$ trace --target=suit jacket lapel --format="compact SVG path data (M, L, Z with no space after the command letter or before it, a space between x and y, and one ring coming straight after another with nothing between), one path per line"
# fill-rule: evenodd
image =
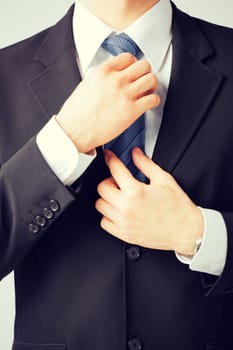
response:
M63 104L81 80L81 78L77 64L76 58L76 54L73 37L72 25L73 7L72 7L64 18L60 21L51 29L49 31L41 46L34 57L34 60L42 63L44 67L43 71L29 82L29 86L37 102L40 106L44 113L48 118L57 113Z
M160 130L153 156L154 160L170 172L174 170L198 129L201 125L208 109L213 100L222 80L222 76L208 68L203 61L215 52L192 19L178 10L173 6L173 58L171 79ZM77 64L72 27L73 8L72 6L67 15L50 30L34 58L44 66L43 71L29 82L29 87L41 109L48 118L57 113L63 104L81 80Z
M167 98L165 105L163 118L158 138L152 159L170 172L174 170L198 129L201 125L220 85L222 80L222 76L208 68L202 61L214 53L213 49L198 28L193 20L188 16L179 11L173 5L173 59L171 77Z

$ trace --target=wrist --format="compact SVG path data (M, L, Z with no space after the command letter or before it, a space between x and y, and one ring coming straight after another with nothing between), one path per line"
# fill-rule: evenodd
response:
M194 245L194 249L193 249L192 253L186 254L175 251L175 253L178 259L184 263L190 263L194 257L195 257L199 250L202 244L203 240L203 238L198 238Z
M179 242L176 245L175 249L174 249L177 254L189 257L193 257L196 254L200 247L204 233L204 221L203 214L200 208L195 206L195 207L192 214L192 218L190 221L190 225L184 226L185 228L183 238L180 238Z
M69 123L69 118L67 118L62 115L58 114L55 118L55 119L58 124L63 130L75 146L78 152L81 153L89 155L94 155L95 151L95 148L94 148L87 143L88 139L86 131L85 133L80 130L82 128L77 129L73 123Z

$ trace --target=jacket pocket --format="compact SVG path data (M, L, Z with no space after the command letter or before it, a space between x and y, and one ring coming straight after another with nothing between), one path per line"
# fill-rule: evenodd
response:
M206 350L233 350L233 343L232 345L228 344L223 345L225 344L220 345L222 344L208 344Z
M57 343L50 343L44 344L36 343L32 343L17 341L15 341L13 345L13 346L12 350L66 350L66 348L65 344Z

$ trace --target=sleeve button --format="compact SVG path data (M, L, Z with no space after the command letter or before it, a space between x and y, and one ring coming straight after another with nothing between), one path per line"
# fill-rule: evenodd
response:
M38 228L40 227L34 224L29 224L28 227L29 232L35 234L37 234L38 233L40 229Z
M50 209L46 208L43 209L43 214L45 218L49 220L50 219L53 217L53 213Z
M45 226L47 221L46 221L45 217L39 216L38 215L35 219L35 223L40 227L44 227Z
M131 350L142 350L143 347L142 344L141 340L140 340L136 338L132 339L128 342L128 349Z
M57 201L53 200L50 200L49 205L50 209L54 212L55 212L59 211L60 207Z

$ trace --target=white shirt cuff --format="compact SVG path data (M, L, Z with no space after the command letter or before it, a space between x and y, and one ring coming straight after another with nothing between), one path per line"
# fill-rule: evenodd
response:
M220 212L214 210L208 209L200 208L202 212L204 220L204 233L201 245L198 251L194 257L188 258L176 253L178 260L185 264L189 264L190 269L194 271L202 272L218 276L220 276L223 271L225 265L227 252L227 231L224 219Z
M90 164L96 156L96 152L92 155L87 154L79 153L73 142L70 139L63 129L60 127L55 118L55 116L53 116L38 134L36 138L37 145L44 158L52 170L64 185L69 186L73 184L85 171Z

